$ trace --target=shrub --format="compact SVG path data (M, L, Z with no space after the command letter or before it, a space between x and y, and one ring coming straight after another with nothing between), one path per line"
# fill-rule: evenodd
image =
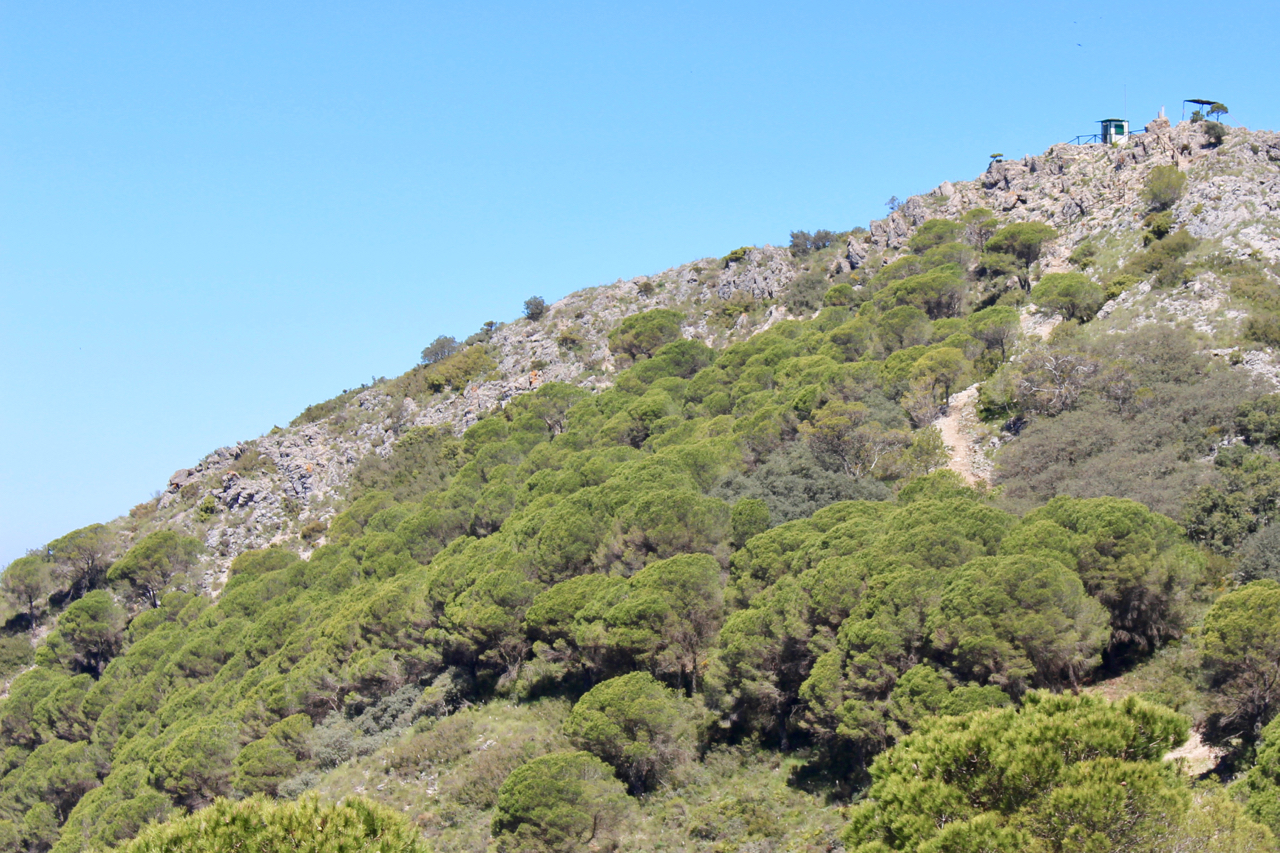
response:
M1203 485L1186 499L1184 510L1185 526L1193 539L1222 554L1231 554L1237 551L1248 536L1266 525L1275 514L1275 506L1280 493L1280 463L1264 452L1252 452L1241 445L1219 449L1214 459L1214 485Z
M1162 239L1172 232L1175 224L1172 212L1167 210L1159 213L1152 213L1143 221L1148 230L1143 236L1143 246L1148 246L1153 242Z
M621 784L614 776L610 767L586 751L552 753L532 760L516 769L501 785L491 830L501 853L532 851L567 853L597 849L612 850L616 845L620 828L631 806Z
M683 315L676 311L668 309L657 309L628 317L616 328L609 333L608 341L611 352L635 359L649 356L662 346L680 338Z
M304 542L313 543L320 539L328 529L327 523L320 519L313 519L304 525L299 532L300 537Z
M1084 241L1073 251L1069 257L1069 261L1081 269L1086 269L1092 265L1098 253L1098 249L1097 245L1090 241Z
M473 379L495 368L495 363L480 345L472 345L439 362L424 366L418 373L427 389L434 393L442 392L446 387L456 391L462 390ZM412 373L406 376L416 375Z
M1246 808L1250 816L1270 827L1273 831L1280 832L1280 721L1273 721L1263 729L1255 763L1239 783L1239 790L1246 795Z
M0 679L5 679L31 663L34 658L34 651L27 635L20 635L0 634Z
M1183 194L1187 181L1186 174L1173 165L1156 166L1148 176L1143 195L1153 209L1159 211L1171 208Z
M945 219L930 219L922 224L908 242L908 247L913 253L922 254L928 250L947 243L953 242L959 236L965 227L961 223Z
M396 811L358 796L345 798L340 804L322 803L318 797L310 794L295 802L277 802L258 795L238 802L222 799L196 814L144 828L138 837L121 848L122 853L217 853L230 850L281 851L298 851L308 853L337 853L360 850L405 853L427 853L427 847L420 839L418 830Z
M1273 346L1280 346L1280 315L1270 312L1261 311L1253 314L1247 318L1243 332L1245 339Z
M793 256L802 257L814 251L819 251L828 247L838 235L828 230L820 229L812 233L801 231L795 231L791 232L790 250Z
M456 339L450 336L439 336L421 352L421 364L433 364L451 356L458 351L459 345Z
M1246 402L1238 408L1235 420L1235 428L1249 445L1280 445L1280 394L1269 394Z
M295 427L306 424L319 422L336 414L358 395L359 391L344 391L343 393L326 401L308 406L300 414L290 421L290 426ZM192 500L198 493L198 486L194 483L188 483L181 488L180 496L185 500ZM186 494L188 489L192 490L190 494Z
M824 268L819 264L815 264L811 269L805 270L788 284L785 299L788 308L795 314L806 314L822 307L822 298L832 286Z
M1174 287L1186 282L1190 270L1182 259L1198 245L1198 240L1182 227L1161 239L1151 242L1146 249L1130 257L1121 270L1121 274L1141 278L1154 275L1154 285L1165 288Z
M272 547L270 548L244 551L233 560L229 569L229 577L234 578L244 576L255 577L286 568L298 560L297 554L282 548Z
M424 494L442 488L461 463L460 442L447 430L429 426L414 428L404 433L396 443L390 455L386 457L371 452L362 458L352 474L352 480L359 487L356 494L367 491L386 490L396 500L402 501L419 499ZM321 524L317 537L324 529Z
M711 312L708 322L723 328L732 328L740 316L749 312L759 304L749 291L741 290L736 290L726 299L722 299L717 296L710 298L706 303Z
M833 503L854 500L887 500L893 495L886 486L873 479L854 479L836 471L824 469L805 442L792 440L747 475L735 475L727 479L713 493L729 502L743 498L755 498L765 502L772 523L777 524L810 516L818 510ZM894 406L892 426L906 426L905 419L900 409ZM881 411L876 411L875 417L882 417Z
M1106 296L1108 300L1116 298L1125 291L1136 284L1140 283L1141 279L1137 276L1129 274L1122 274L1114 277L1108 282L1106 290Z
M557 346L563 349L575 352L579 350L585 342L580 329L576 327L562 330L557 337Z
M277 467L271 457L261 452L255 443L250 443L239 450L239 454L229 466L230 470L235 471L243 476L248 476L260 472L273 473L277 471Z
M1238 582L1247 583L1254 580L1265 579L1280 581L1280 524L1269 524L1247 539L1240 553L1240 561L1236 577Z
M726 269L733 264L741 261L746 258L752 247L746 247L744 246L732 251L722 259L722 267Z
M853 304L856 299L856 294L852 286L847 283L841 283L830 288L823 297L823 304L826 306L848 306Z
M1201 127L1213 146L1221 145L1228 133L1227 127L1219 122L1215 121L1205 121Z

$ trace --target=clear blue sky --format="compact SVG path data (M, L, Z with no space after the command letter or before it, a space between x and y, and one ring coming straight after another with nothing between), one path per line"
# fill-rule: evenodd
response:
M1231 124L1280 128L1275 87L1280 16L1273 4L1113 3L1061 3L390 3L0 3L0 565L73 528L119 516L207 452L288 422L302 408L376 376L399 374L437 334L467 335L487 319L511 320L530 294L547 298L750 244L786 243L791 229L846 229L885 214L884 200L979 174L992 151L1016 157L1095 129L1094 120L1124 112L1139 125L1165 105L1176 119L1182 98L1211 97L1229 104Z

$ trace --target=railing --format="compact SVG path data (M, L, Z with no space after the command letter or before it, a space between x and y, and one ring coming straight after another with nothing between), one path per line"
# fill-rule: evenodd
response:
M1099 132L1094 134L1077 136L1068 144L1078 145L1102 143L1102 136ZM1139 135L1145 132L1144 130L1133 130L1125 136L1134 136Z

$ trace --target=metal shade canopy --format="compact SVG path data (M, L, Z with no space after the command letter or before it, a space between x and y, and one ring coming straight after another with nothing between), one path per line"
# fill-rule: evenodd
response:
M1219 102L1207 99L1184 99L1183 104L1183 118L1185 121L1186 115L1185 105L1188 103L1192 103L1200 107L1209 107Z

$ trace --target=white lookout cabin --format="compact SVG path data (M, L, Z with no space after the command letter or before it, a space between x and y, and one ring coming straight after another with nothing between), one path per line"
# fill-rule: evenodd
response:
M1118 142L1129 136L1129 123L1127 119L1108 118L1100 121L1101 128L1100 139L1103 144L1109 144L1114 142Z

